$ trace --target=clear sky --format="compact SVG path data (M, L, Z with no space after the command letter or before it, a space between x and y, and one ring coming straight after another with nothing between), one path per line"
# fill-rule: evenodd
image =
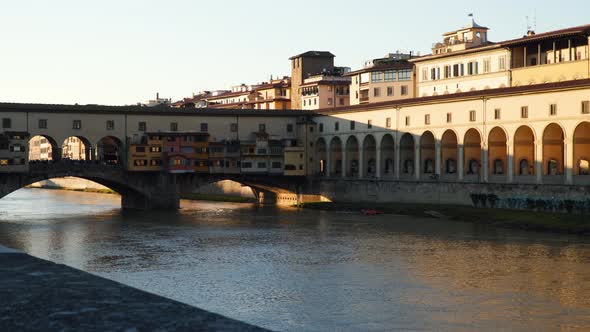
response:
M282 1L278 0L218 0L214 1L164 0L0 0L0 101L55 103L133 104L154 97L156 93L176 100L201 90L223 89L242 83L258 83L272 76L290 75L289 56L308 50L328 50L336 55L336 64L357 69L367 60L400 50L414 50L427 54L433 42L440 41L442 33L462 27L468 23L467 13L474 13L477 22L490 28L489 40L504 40L522 36L526 30L526 16L533 17L536 10L537 32L541 32L590 23L590 0L552 1L543 0L529 1L490 0L478 2L470 1L316 0Z

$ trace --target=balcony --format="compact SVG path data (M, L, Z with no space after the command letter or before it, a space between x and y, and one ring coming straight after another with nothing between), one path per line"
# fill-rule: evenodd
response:
M369 98L368 96L364 97L361 96L360 99L360 103L367 103L369 102Z

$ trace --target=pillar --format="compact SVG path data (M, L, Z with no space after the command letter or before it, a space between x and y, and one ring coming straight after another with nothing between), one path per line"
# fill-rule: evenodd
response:
M457 164L458 180L461 181L464 179L464 147L462 144L458 144L457 148L457 152L458 158Z
M357 137L358 145L358 152L359 157L358 164L358 178L360 179L364 178L364 140L362 141L358 140L358 138Z
M485 183L487 183L489 178L489 152L487 148L487 144L485 142L481 143L481 156L482 164L481 171L482 173L480 177L483 181Z
M326 145L326 165L324 166L325 168L325 177L330 177L331 173L331 150L332 152L331 144L332 140L330 139Z
M381 140L375 139L376 141L376 162L375 177L377 178L381 178L381 171L382 167L381 163L382 157L381 144Z
M574 159L574 148L573 139L566 139L564 142L564 165L565 183L569 185L573 185L574 162L573 157Z
M401 145L396 143L400 140L396 140L396 142L394 142L394 171L395 179L398 180L400 179L401 167L401 153L400 149Z
M534 168L536 179L536 183L538 184L542 184L543 170L543 145L541 140L537 140L539 141L535 141L535 163Z
M514 145L512 141L508 141L507 144L508 153L507 158L507 182L509 183L513 183L514 181Z
M442 163L441 158L442 160L441 142L437 140L435 140L435 174L440 176L442 172L441 171L441 167Z
M541 64L541 45L539 42L538 46L537 55L537 65L540 66Z
M347 174L347 147L345 142L342 146L342 159L341 161L342 165L341 172L341 176L342 178L346 178ZM342 137L341 140L342 142Z
M419 143L415 145L415 157L414 155L415 167L414 171L415 173L415 178L416 180L420 180L421 174L420 166L421 162L420 157L420 145Z

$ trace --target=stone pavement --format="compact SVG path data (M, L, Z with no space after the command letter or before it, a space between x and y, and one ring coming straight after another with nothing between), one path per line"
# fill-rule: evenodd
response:
M266 331L263 329L253 326L136 289L65 266L46 261L24 254L0 246L0 331L155 331Z

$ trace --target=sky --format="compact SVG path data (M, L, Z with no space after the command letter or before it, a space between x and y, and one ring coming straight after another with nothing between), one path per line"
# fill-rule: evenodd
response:
M0 102L28 102L33 103L126 105L153 99L157 91L163 97L179 100L202 90L228 89L241 83L254 84L276 76L290 75L289 57L308 50L328 50L336 55L336 65L359 69L365 61L399 50L429 53L432 43L440 41L442 33L464 27L469 21L468 14L473 13L477 22L490 28L489 40L498 41L521 37L526 31L528 15L531 26L536 15L536 31L541 32L590 23L590 0L557 1L501 0L475 2L471 1L410 1L376 0L369 1L329 0L282 1L278 0L219 0L213 1L165 0L0 0Z

